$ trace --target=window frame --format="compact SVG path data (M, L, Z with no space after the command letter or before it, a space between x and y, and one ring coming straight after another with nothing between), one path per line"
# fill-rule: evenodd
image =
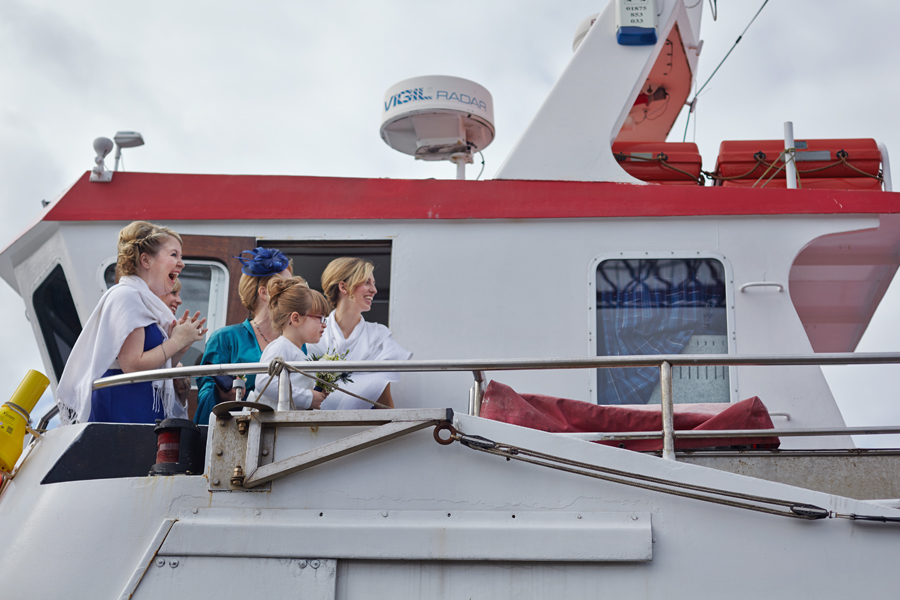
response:
M594 257L589 266L587 279L588 315L588 356L597 357L597 340L598 336L597 319L597 295L596 285L597 269L602 262L612 260L694 260L711 259L719 261L724 267L726 290L726 302L727 342L728 354L735 354L737 345L734 314L734 280L732 266L724 255L711 251L622 251L602 253ZM729 366L729 402L720 404L733 404L738 401L738 369L734 366ZM589 397L591 402L599 405L597 396L598 388L596 369L589 369ZM647 405L620 405L626 407Z

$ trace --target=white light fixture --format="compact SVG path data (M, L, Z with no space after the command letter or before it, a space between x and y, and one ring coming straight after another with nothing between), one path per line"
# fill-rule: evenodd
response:
M93 146L96 156L94 160L95 164L91 172L90 179L91 182L102 182L107 183L111 181L112 175L112 171L107 170L104 163L104 159L113 150L113 141L105 137L98 137L93 141Z
M139 132L129 131L118 131L114 137L116 148L114 171L118 171L121 157L121 148L127 148L136 147L144 145L144 140Z

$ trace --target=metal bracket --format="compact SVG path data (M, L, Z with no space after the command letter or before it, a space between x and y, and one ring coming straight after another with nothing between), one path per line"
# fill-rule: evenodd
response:
M453 420L453 409L397 409L390 410L331 411L288 411L269 413L251 413L247 435L246 454L243 467L244 476L243 485L245 489L253 488L279 478L388 441L412 432ZM373 425L370 429L269 464L261 464L264 437L267 431L279 427L362 426Z

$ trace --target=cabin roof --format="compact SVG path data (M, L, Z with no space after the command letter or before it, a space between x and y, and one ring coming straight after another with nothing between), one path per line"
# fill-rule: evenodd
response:
M117 172L110 183L91 183L87 172L41 217L45 221L171 220L396 219L514 219L826 214L890 214L900 212L900 200L895 193L830 190L770 190L670 185L638 185L604 182L500 180L480 181L377 179L292 176L168 174Z

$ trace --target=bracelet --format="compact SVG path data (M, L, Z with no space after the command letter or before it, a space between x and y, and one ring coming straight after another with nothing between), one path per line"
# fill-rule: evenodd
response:
M164 344L160 344L160 346L163 352L164 356L164 361L165 363L168 359L164 346Z

